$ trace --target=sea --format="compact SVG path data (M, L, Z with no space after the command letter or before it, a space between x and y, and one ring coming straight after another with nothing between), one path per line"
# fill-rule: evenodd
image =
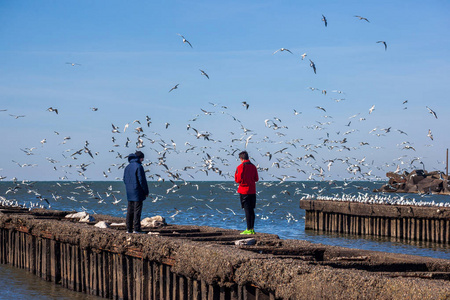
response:
M381 196L392 197L398 196L410 201L425 202L435 205L450 203L450 195L414 194L386 194L374 193L373 190L382 186L385 182L354 181L350 182L340 181L282 181L280 182L257 182L257 197L255 231L275 234L284 239L294 239L305 240L315 243L360 249L380 251L446 259L450 259L450 246L426 242L401 241L390 238L324 233L305 230L305 211L299 208L299 200L306 195L336 197L347 195L369 197ZM244 211L241 209L236 184L230 181L203 181L181 182L149 182L150 194L143 206L142 218L160 215L170 224L210 226L231 229L246 230ZM41 207L69 211L85 211L89 213L125 217L127 203L124 184L120 181L69 182L59 181L36 182L0 182L0 195L9 201L29 207ZM19 270L6 265L0 265L0 291L0 299L15 297L39 299L77 299L76 292L74 296L66 290L34 277L23 270Z

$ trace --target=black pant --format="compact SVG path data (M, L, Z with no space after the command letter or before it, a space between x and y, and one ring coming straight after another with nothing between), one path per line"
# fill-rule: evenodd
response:
M126 222L127 230L128 232L132 232L134 227L134 231L141 231L141 226L140 222L142 209L143 205L143 201L128 201L128 206L127 211Z
M247 230L254 229L255 218L255 214L254 209L256 205L256 194L240 194L241 207L244 208L245 213L246 217L247 226Z

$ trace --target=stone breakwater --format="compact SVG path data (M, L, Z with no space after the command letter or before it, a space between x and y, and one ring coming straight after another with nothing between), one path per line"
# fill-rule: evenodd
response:
M450 261L446 260L328 246L297 240L281 240L276 235L258 234L250 236L256 241L251 245L236 245L236 241L245 238L238 231L207 227L173 225L147 230L149 234L126 234L123 226L104 228L95 227L93 222L80 223L64 217L68 212L0 207L0 263L26 269L39 277L73 290L114 299L401 299L448 299L450 295ZM96 221L106 221L121 224L124 219L94 214Z
M373 191L375 192L384 192L407 193L426 193L450 195L450 189L448 183L448 179L446 175L438 171L428 172L424 170L415 170L410 173L405 172L402 174L398 174L393 172L389 172L385 175L389 178L388 184L384 185L380 188Z

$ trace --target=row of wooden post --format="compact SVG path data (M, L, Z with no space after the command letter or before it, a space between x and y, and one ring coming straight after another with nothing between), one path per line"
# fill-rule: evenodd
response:
M275 299L274 293L266 293L251 285L240 285L234 284L230 287L224 287L174 273L170 265L118 253L93 249L81 249L79 245L74 245L32 235L28 233L10 229L0 228L0 263L7 264L24 269L44 279L55 283L72 290L111 299L156 299L160 300L205 299Z
M416 241L423 241L439 243L450 243L450 219L430 219L409 217L397 218L373 216L364 216L327 212L312 210L306 210L305 223L305 229L360 235L367 235L388 237L392 237Z

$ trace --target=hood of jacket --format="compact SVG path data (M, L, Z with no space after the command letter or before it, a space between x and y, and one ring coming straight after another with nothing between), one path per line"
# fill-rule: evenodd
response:
M138 157L133 153L131 154L129 154L128 157L128 162L136 162L140 163L140 161Z

